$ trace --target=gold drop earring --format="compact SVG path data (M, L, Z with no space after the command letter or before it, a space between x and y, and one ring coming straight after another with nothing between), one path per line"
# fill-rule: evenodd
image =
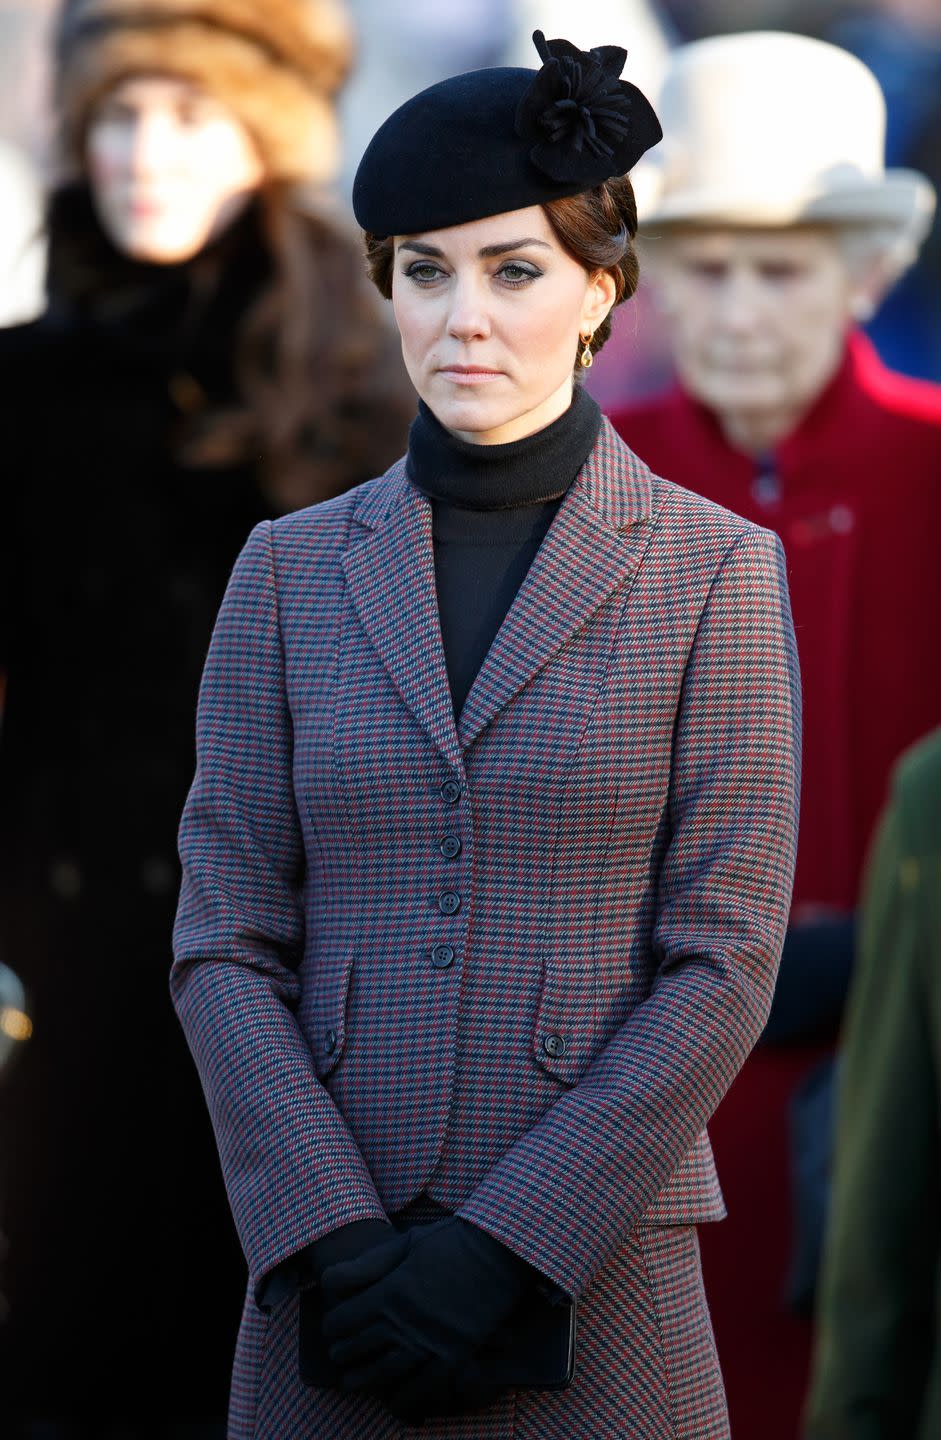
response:
M580 333L579 337L582 342L584 347L580 355L580 365L586 369L591 367L593 363L593 356L591 348L591 343L593 339L594 331L590 331L587 336Z

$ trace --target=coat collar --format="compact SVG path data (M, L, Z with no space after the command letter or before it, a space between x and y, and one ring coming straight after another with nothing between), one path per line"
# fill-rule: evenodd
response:
M343 564L352 603L395 686L449 764L462 771L463 753L496 716L638 566L651 531L651 479L649 470L623 443L606 420L595 446L569 491L478 674L455 727L439 623L435 585L430 502L408 482L402 460L357 499L350 548L344 553Z
M662 438L656 449L662 456L664 443L669 444L668 454L686 459L679 471L699 475L705 471L722 475L721 499L742 514L751 514L748 496L756 473L770 466L785 482L791 494L798 485L819 490L820 475L831 465L837 474L845 472L848 462L866 464L883 427L885 408L905 410L907 402L898 400L901 388L911 394L918 383L907 377L902 381L882 364L870 339L858 329L848 334L842 359L836 371L792 430L762 460L733 446L725 436L715 413L678 384L653 402L640 402L636 408L641 424L635 422L635 407L627 408L614 417L619 429L630 438L633 429L642 448L647 432L643 417L654 409ZM935 396L933 415L939 413Z

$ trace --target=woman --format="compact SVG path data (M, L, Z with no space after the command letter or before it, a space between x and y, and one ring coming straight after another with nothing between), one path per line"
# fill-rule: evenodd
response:
M711 1128L733 1219L704 1243L704 1264L735 1433L742 1440L792 1440L800 1422L810 1348L808 1323L787 1308L785 1295L807 1308L813 1292L820 1227L791 1219L790 1105L799 1084L837 1029L853 959L854 919L863 861L897 756L941 720L941 669L934 664L941 586L935 537L941 524L941 389L888 371L859 328L916 253L934 214L933 187L918 173L884 168L885 104L873 74L845 50L797 35L761 32L708 39L676 51L661 95L670 150L650 172L641 220L644 256L666 324L678 381L668 391L611 417L620 434L656 471L778 533L786 551L804 694L803 785L794 903L767 1039Z
M0 1143L9 1322L0 1329L6 1403L17 1412L104 1425L139 1414L183 1420L224 1414L231 1343L239 1313L230 1222L198 1088L165 991L177 886L176 828L192 773L192 709L211 628L232 564L252 526L263 518L343 490L387 464L405 440L407 380L363 271L358 246L308 195L328 180L337 156L332 101L349 63L349 36L333 4L78 0L61 17L56 78L67 177L50 199L49 309L37 323L0 333L4 461L0 523L3 654L9 684L1 749L2 957L26 982L36 1033L4 1093Z
M723 1395L699 1273L695 1224L723 1213L704 1124L765 1021L789 899L798 771L798 688L785 585L775 540L652 475L617 439L574 378L608 335L611 308L637 284L630 166L661 132L643 95L618 78L626 53L615 46L584 53L535 33L543 68L473 71L421 92L381 126L360 165L353 197L375 281L392 298L407 368L422 400L405 460L352 496L255 530L235 570L216 628L201 692L197 773L180 832L184 872L172 991L205 1087L250 1276L235 1366L231 1437L405 1435L402 1423L430 1417L434 1436L719 1436L726 1433ZM563 1390L568 1364L548 1348L577 1300L577 1370Z

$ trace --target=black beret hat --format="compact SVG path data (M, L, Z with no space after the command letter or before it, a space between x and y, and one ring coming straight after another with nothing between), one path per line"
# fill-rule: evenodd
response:
M662 131L650 103L637 87L619 79L627 51L611 45L584 52L562 39L547 41L539 30L532 36L544 64L538 72L522 68L492 68L465 73L431 86L406 102L385 121L371 141L358 167L353 190L353 209L360 227L381 237L439 229L577 194L630 170L643 153L661 139Z

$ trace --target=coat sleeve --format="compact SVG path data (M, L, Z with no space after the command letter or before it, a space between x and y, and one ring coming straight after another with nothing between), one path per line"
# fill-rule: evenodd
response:
M935 958L920 925L922 885L935 884L932 866L924 866L907 848L898 794L880 824L869 867L859 956L843 1039L835 1166L820 1289L814 1375L807 1410L806 1440L846 1437L875 1440L882 1436L939 1433L918 1416L925 1398L926 1339L934 1332L939 1242L938 1198L941 1176L938 1054L933 1033L933 985L925 982Z
M781 544L771 533L751 527L732 544L713 582L688 659L674 731L669 802L670 839L659 877L657 911L652 937L656 977L649 997L639 1005L573 1088L491 1169L460 1209L460 1214L503 1241L569 1294L576 1295L642 1216L704 1127L760 1034L769 1010L788 915L796 845L800 771L800 684Z
M348 1222L385 1216L372 1179L342 1118L318 1078L294 1013L301 993L297 968L304 942L303 845L292 785L292 734L279 629L270 523L255 528L235 567L217 621L202 680L197 723L197 769L179 832L183 882L174 935L171 993L200 1074L212 1118L229 1199L258 1300L266 1276L310 1242Z

